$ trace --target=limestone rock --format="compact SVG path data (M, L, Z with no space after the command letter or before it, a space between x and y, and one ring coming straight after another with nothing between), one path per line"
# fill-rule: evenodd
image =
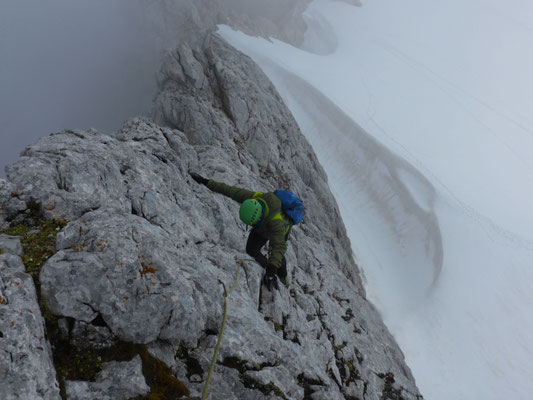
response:
M60 251L47 261L41 273L42 294L48 299L50 309L58 314L89 323L100 315L114 334L123 340L140 343L148 343L158 339L184 341L195 346L197 337L220 317L221 299L218 281L209 272L210 263L202 261L199 255L177 240L186 233L171 235L161 228L136 215L117 215L114 210L104 209L88 213L77 221L69 224L58 239ZM82 233L75 244L69 236L70 232ZM70 240L72 248L63 248ZM164 214L170 219L176 215Z
M0 179L0 229L4 228L8 226L8 222L12 220L19 213L25 211L27 207L26 203L18 198L20 193L12 183L3 179Z
M110 347L116 344L117 340L111 331L107 326L100 326L87 323L83 321L75 321L74 326L70 335L70 343L76 347L82 349L94 349L98 350Z
M0 253L5 253L20 256L23 254L23 249L20 238L21 237L5 235L1 234L0 237Z
M37 301L33 280L29 274L24 273L24 266L19 258L13 255L5 254L0 256L0 393L0 398L4 400L22 399L26 400L41 399L59 399L59 387L55 377L55 370L52 363L50 346L45 337L44 322Z
M150 391L142 374L142 363L140 357L136 356L131 361L123 362L113 362L105 363L101 371L97 376L95 382L77 381L67 381L66 386L67 398L70 400L126 400L148 394Z

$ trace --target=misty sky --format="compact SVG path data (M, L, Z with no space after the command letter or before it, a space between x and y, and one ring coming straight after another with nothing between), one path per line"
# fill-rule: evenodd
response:
M149 115L156 88L156 77L163 50L177 48L179 36L188 34L188 24L193 18L183 6L194 0L0 0L0 177L5 177L4 167L17 160L22 149L44 135L66 129L85 129L93 127L104 133L109 133L118 129L126 119L139 115ZM253 16L259 15L281 21L296 0L219 0L220 12L248 13Z
M155 74L159 66L159 56L155 35L147 30L141 19L142 8L136 0L117 0L113 1L97 0L86 1L72 0L3 0L0 5L0 177L5 177L4 166L17 160L21 150L41 136L67 128L85 128L93 127L103 132L111 132L120 127L123 121L132 116L149 113L156 86Z

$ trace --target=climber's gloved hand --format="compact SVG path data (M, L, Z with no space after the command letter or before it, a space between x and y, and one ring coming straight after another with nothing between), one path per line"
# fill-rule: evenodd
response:
M207 186L207 184L209 180L196 173L192 171L189 171L189 173L193 180L195 180L197 183L202 184Z
M275 266L271 264L267 264L266 271L265 276L264 274L263 282L269 291L272 291L275 287L275 289L279 290L279 286L278 281L276 274L276 268Z

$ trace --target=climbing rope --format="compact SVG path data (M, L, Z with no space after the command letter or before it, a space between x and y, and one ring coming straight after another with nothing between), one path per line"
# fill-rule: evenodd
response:
M238 266L236 272L234 281L228 292L223 282L221 282L224 289L223 297L224 301L224 305L223 318L221 327L214 353L211 363L207 378L203 390L201 400L205 400L207 396L208 387L214 368L220 347L221 343L227 316L227 298L232 292L236 286L238 282L238 277L239 271L243 263L248 261L257 262L253 259L241 259L237 260Z

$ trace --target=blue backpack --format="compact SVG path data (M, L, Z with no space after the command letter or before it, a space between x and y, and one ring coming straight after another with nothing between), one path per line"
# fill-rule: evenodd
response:
M299 224L302 220L305 214L305 209L303 203L293 192L285 190L275 190L274 193L281 201L282 205L282 211L291 221L293 225Z

